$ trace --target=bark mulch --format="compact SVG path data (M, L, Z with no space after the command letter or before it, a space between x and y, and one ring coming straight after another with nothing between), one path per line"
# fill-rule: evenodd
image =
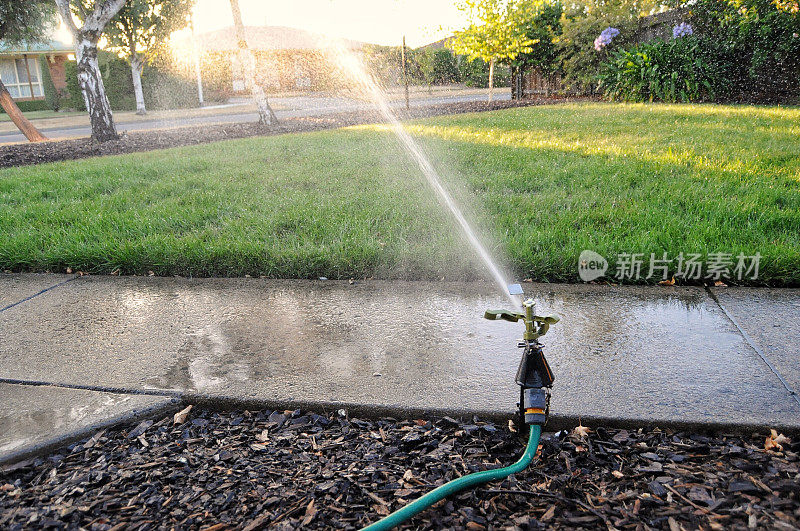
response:
M194 409L176 423L173 416L106 430L46 457L20 463L0 473L0 528L170 529L355 528L371 523L443 482L468 473L511 463L519 457L523 441L507 426L473 419L464 423L447 417L406 421L384 418L376 420L349 418L344 411L321 415L303 411L236 411L223 413ZM504 529L556 528L653 529L796 529L800 522L800 477L797 444L780 437L765 451L766 433L747 436L677 432L656 429L635 431L579 428L571 432L545 433L536 463L514 477L470 490L444 501L407 522L407 528Z
M248 137L313 131L338 128L357 124L381 122L383 118L375 112L346 112L314 117L284 118L276 128L268 128L255 122L191 126L129 133L123 134L119 140L97 143L88 138L0 146L0 168L86 158L90 157L138 152ZM518 101L501 101L490 103L482 101L466 102L413 108L409 111L398 111L400 118L414 118L471 112L480 112L500 109L578 100L553 97Z

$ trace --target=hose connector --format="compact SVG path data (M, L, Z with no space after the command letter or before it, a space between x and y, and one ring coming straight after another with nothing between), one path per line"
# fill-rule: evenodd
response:
M541 388L528 388L523 390L523 404L524 420L526 424L533 425L544 425L547 419L548 411L548 395L545 389Z

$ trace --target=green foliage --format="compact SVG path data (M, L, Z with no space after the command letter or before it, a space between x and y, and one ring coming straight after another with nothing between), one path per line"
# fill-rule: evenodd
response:
M461 80L467 87L484 88L489 87L489 64L480 59L476 59L470 62L465 55L457 56L457 63ZM500 86L507 85L510 79L510 69L505 65L495 65L494 78L494 82L495 86Z
M135 110L135 99L133 90L133 86L129 64L124 60L112 54L106 52L101 54L100 69L107 96L112 109L117 110Z
M660 8L661 0L585 0L577 4L570 4L561 17L562 34L557 39L557 51L561 65L565 86L579 92L594 92L601 64L613 50L620 49L634 44L632 40L637 19L642 16L657 12ZM621 32L604 51L596 51L592 42L606 27L615 27Z
M459 82L461 78L457 62L456 57L452 51L447 49L435 49L430 52L431 61L430 76L428 82L430 84L446 84Z
M726 73L718 68L718 52L711 41L692 36L667 40L660 40L613 52L601 70L600 87L611 100L632 101L693 102L714 101L727 85Z
M225 55L221 54L208 53L201 56L200 61L202 76L204 99L210 101L227 101L231 96L233 92L232 85L232 76L229 59Z
M190 14L195 0L128 0L111 21L105 29L104 35L107 41L106 48L122 56L130 58L133 54L142 54L146 62L150 62L160 50L162 45L169 37L172 32L188 27Z
M741 101L797 101L800 90L800 3L796 0L699 0L689 6L695 31L712 39L725 51L723 57L731 71L733 97Z
M85 103L77 76L77 64L73 61L67 61L64 66L65 67L66 89L67 93L63 101L63 106L67 108L74 109L80 111L86 110Z
M147 66L144 70L142 77L142 83L146 106L153 109L172 109L196 107L199 105L196 81L192 79L187 79L172 72L160 69L154 66Z
M515 66L521 66L526 65L538 67L545 73L551 73L559 68L558 50L556 46L556 42L563 31L561 18L563 13L561 1L539 0L529 4L528 13L524 20L523 25L526 35L532 42L530 51L519 55L511 64Z
M50 110L50 106L46 100L29 100L25 101L15 101L17 106L23 113L35 111ZM0 106L0 113L5 114L5 111Z
M530 52L533 41L526 35L525 21L528 16L528 2L524 0L465 0L459 9L470 13L474 18L468 27L455 33L449 44L456 53L466 55L469 60L481 59L486 62L513 60L520 54Z
M32 42L41 40L47 37L49 32L57 23L57 17L54 3L49 0L0 0L0 39L8 43L16 44L25 41Z
M53 82L47 57L44 54L39 57L39 64L41 73L44 96L49 109L56 111L60 110L60 95L56 89Z

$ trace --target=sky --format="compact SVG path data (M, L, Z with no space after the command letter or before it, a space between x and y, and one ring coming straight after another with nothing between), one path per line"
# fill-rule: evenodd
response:
M340 37L382 45L400 45L404 34L409 46L416 47L438 40L449 35L466 24L466 16L457 9L455 0L239 0L244 25L269 25L294 27L334 37ZM233 25L229 0L197 0L194 12L195 32L212 31Z

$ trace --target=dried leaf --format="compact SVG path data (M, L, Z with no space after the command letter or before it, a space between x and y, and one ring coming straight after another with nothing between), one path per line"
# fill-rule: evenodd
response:
M784 451L784 444L788 445L791 443L791 439L782 434L779 434L776 430L772 429L770 434L765 440L764 449L768 451Z
M176 413L173 418L173 425L177 425L182 424L187 420L189 414L193 407L191 404L184 409Z
M671 286L675 285L675 280L674 276L669 280L663 280L658 283L659 285L664 286Z
M591 431L589 428L580 424L572 430L571 435L584 439L590 435Z

